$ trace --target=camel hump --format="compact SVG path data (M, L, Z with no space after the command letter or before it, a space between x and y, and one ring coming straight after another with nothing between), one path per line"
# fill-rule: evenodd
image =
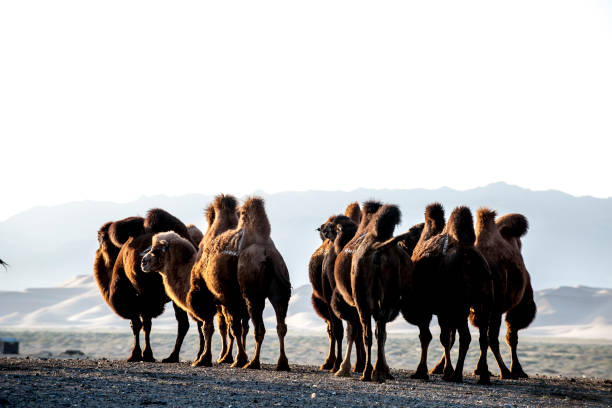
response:
M439 202L435 202L428 205L425 210L425 218L426 222L432 223L440 230L444 229L445 221L445 215L443 206Z
M186 226L176 217L163 209L157 208L152 208L147 213L144 222L144 227L147 232L156 233L169 231L173 231L187 240L191 240L191 237Z
M215 216L215 210L212 202L205 209L204 211L205 217L209 228L214 222Z
M505 215L499 218L496 222L497 227L500 233L505 239L514 238L519 238L526 234L528 230L529 226L527 218L523 215L514 213Z
M359 224L361 220L361 210L359 206L358 202L353 202L348 205L345 210L344 215L352 220L355 224Z
M202 232L198 227L193 224L189 224L187 225L186 225L188 232L192 242L193 243L197 246L202 240L204 236Z
M381 202L374 200L368 200L363 203L362 208L361 214L362 216L367 215L373 215L383 206Z
M401 220L401 212L397 206L388 204L383 206L377 211L375 220L374 218L373 232L377 239L381 241L387 240L393 236L393 232L397 224L399 224Z
M128 238L140 236L145 233L144 218L140 217L130 217L113 222L108 229L109 238L114 245L119 248L127 242Z
M236 211L238 204L237 200L234 196L225 194L220 194L215 197L213 204L214 209L219 210L223 210Z
M419 241L425 225L424 223L420 223L411 227L401 240L405 248L411 255L414 249Z
M475 241L475 234L473 220L471 212L469 208L465 206L459 206L454 209L450 216L444 231L454 239L463 245L473 245Z

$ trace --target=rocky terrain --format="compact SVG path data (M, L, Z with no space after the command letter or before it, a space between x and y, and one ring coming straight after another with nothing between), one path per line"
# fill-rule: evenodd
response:
M605 379L563 378L537 375L525 380L493 380L493 386L477 386L475 377L467 376L463 384L446 383L434 375L429 381L411 380L409 370L392 370L395 379L382 384L361 382L355 373L352 378L337 378L312 366L294 365L291 372L275 372L270 364L258 371L219 366L208 368L193 368L189 364L133 363L103 359L97 360L84 359L8 358L0 358L0 407L92 406L97 407L120 406L174 406L178 407L203 406L235 407L258 406L316 406L351 407L355 406L450 407L484 406L515 407L531 406L544 407L610 406L612 402L612 381Z

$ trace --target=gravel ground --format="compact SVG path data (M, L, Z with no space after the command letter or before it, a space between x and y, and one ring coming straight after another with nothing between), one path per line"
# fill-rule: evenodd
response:
M198 406L240 407L251 406L324 406L347 407L358 406L447 407L482 406L513 407L532 406L574 407L579 406L612 406L612 381L605 379L568 378L539 376L524 380L494 380L491 386L477 386L475 377L467 376L463 384L446 383L435 375L427 382L409 379L410 371L392 370L395 379L382 384L361 382L356 374L351 378L337 378L312 366L294 365L291 372L275 372L272 366L264 364L263 370L247 370L221 366L209 368L193 368L187 363L170 364L152 363L129 363L122 361L108 360L0 357L0 407L77 406L175 406L179 407Z

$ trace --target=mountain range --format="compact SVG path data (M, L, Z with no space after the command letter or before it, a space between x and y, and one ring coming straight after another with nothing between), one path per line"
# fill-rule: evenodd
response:
M449 189L374 190L362 189L349 192L306 191L271 194L258 193L266 199L266 207L272 228L272 237L288 265L293 286L298 287L308 282L307 266L310 256L321 242L315 229L332 214L342 213L349 202L374 198L384 202L398 204L403 214L402 223L395 233L405 232L411 225L422 222L425 205L435 201L442 203L448 216L456 205L467 205L474 211L482 205L494 209L501 215L511 212L523 213L529 220L531 228L523 240L523 254L535 289L581 285L596 287L612 287L612 198L602 199L587 197L576 197L557 191L533 191L502 183L497 183L465 191ZM205 225L203 209L214 197L206 195L193 194L175 197L151 196L127 203L87 201L33 208L10 218L0 224L0 257L11 266L5 271L0 270L0 290L22 290L28 287L54 287L76 275L91 274L94 254L97 247L96 232L104 222L134 215L144 215L149 208L158 207L168 210L186 223L194 223L204 231Z

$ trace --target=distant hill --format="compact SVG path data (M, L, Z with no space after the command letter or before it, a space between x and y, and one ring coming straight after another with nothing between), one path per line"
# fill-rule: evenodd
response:
M4 327L36 329L128 329L128 322L116 316L104 302L91 275L80 275L55 288L38 288L21 291L0 291L0 328ZM612 289L580 287L562 287L537 291L535 295L538 308L538 314L536 319L524 334L534 336L570 337L592 339L610 339L612 335ZM325 330L324 322L315 314L310 299L312 291L310 285L306 284L294 289L288 311L287 323L291 333L309 332L323 334ZM165 314L154 320L154 329L176 330L176 323L172 308L168 303ZM389 332L417 331L416 327L409 324L400 316L389 327ZM272 307L268 304L263 317L268 329L275 329L276 321ZM433 332L437 330L435 320L431 323Z
M456 205L469 205L474 212L479 206L487 206L497 210L500 215L509 212L521 212L530 220L530 229L524 240L524 256L536 289L560 286L586 285L596 287L612 287L612 258L609 254L612 247L612 199L598 199L590 197L575 197L556 191L532 191L502 183L495 183L485 187L462 191L445 188L433 190L416 189L408 190L358 190L350 192L288 192L269 195L263 193L272 227L272 236L288 265L293 285L298 287L308 282L307 269L309 257L320 242L315 230L329 215L342 212L349 202L374 198L399 205L403 214L403 223L397 232L405 231L409 226L422 221L424 208L429 203L439 200L445 207L448 215ZM176 197L154 196L123 204L104 202L77 202L55 206L34 208L0 223L0 257L11 265L7 272L0 268L0 290L17 290L29 287L55 286L75 275L91 273L94 253L97 246L96 231L104 222L138 214L143 215L151 207L163 207L187 223L194 223L204 230L205 226L202 210L213 197L195 194Z

